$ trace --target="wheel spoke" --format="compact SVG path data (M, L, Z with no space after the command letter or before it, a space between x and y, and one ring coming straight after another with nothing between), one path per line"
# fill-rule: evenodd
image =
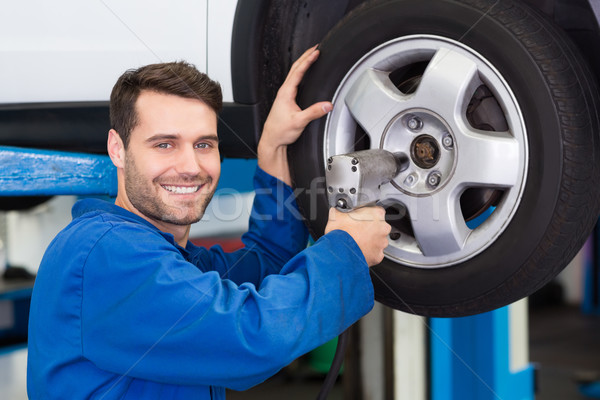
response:
M415 104L427 104L429 108L443 116L447 121L451 121L462 118L473 93L481 83L477 71L477 65L473 61L462 55L449 49L443 48L436 52L424 73L416 92L414 100Z
M407 204L411 218L412 226L416 240L424 256L429 257L441 256L460 251L463 247L470 232L465 222L460 209L459 199L455 191L439 192L432 196L417 199L413 199L412 203Z
M388 73L372 69L366 69L352 86L345 97L345 103L353 117L370 137L372 146L378 147L382 133L392 117L400 110L404 101L404 96L393 84L389 78Z
M457 167L453 179L454 187L485 187L508 188L515 186L519 178L519 171L522 167L519 162L521 152L525 151L514 138L507 132L480 132L471 130L461 133L459 146L461 157L459 157Z

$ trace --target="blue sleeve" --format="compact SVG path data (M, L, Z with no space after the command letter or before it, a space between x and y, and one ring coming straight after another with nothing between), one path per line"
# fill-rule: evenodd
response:
M258 288L252 284L237 285L213 272L203 272L187 261L158 234L123 224L112 228L97 242L84 265L81 312L82 354L100 368L117 374L166 383L189 385L197 384L222 386L242 390L261 382L301 355L333 338L369 311L373 305L373 290L366 262L354 240L344 231L331 232L287 262L280 273L267 276Z
M209 250L198 248L194 249L195 254L192 261L204 271L213 270L219 273L221 277L229 279L238 284L249 283L259 286L263 278L270 274L279 273L284 264L306 247L308 240L308 233L296 203L294 193L291 187L257 167L254 179L255 195L249 223L249 231L242 236L244 248L232 253L225 253L218 245Z

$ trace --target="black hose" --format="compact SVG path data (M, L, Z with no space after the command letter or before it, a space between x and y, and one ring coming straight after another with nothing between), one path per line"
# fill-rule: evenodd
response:
M348 344L348 340L349 332L350 328L349 328L339 335L335 354L330 369L327 374L325 378L324 382L318 395L316 400L325 400L329 394L335 383L340 371L344 358L346 349Z

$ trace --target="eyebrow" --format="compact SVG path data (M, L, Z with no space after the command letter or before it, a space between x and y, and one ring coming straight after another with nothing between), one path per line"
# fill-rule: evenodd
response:
M156 134L145 140L146 143L150 143L163 140L176 140L180 138L180 134ZM196 138L196 141L209 140L215 141L215 142L219 143L219 137L215 134L207 134Z

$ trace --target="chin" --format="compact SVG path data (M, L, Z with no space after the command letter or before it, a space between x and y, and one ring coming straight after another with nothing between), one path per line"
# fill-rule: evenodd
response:
M204 215L204 210L200 214L181 216L183 217L177 217L173 215L167 215L163 216L162 221L172 224L177 225L183 226L192 224L200 221Z

